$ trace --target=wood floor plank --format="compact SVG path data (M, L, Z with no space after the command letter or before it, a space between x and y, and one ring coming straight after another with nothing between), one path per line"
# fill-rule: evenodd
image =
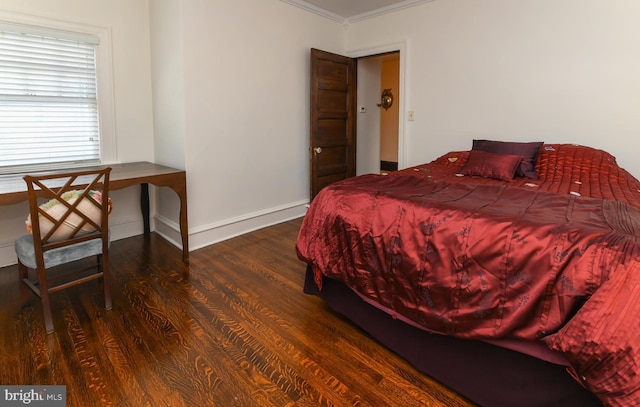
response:
M340 315L333 312L320 299L302 293L305 265L296 258L295 245L300 223L298 219L269 227L191 252L188 266L181 261L181 251L157 235L135 237L113 242L110 251L113 309L105 311L102 282L94 281L53 294L51 299L55 333L46 335L39 300L34 297L24 304L20 300L16 266L0 268L0 384L58 384L67 385L67 406L275 406L444 406L469 407L473 404L421 373Z

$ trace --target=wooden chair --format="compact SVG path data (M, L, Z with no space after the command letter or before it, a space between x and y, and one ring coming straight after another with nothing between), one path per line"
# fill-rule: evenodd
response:
M82 171L24 177L28 190L30 212L27 227L31 224L32 233L18 238L15 243L21 287L24 298L28 295L30 289L41 298L47 334L54 332L49 295L60 290L95 279L103 278L105 308L109 311L112 307L108 255L109 245L108 215L110 211L109 190L110 167L98 170ZM80 261L95 256L95 261Z

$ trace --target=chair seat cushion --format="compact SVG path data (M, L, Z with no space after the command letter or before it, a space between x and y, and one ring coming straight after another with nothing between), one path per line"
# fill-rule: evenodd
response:
M78 260L102 253L102 240L97 238L69 246L54 249L44 252L45 268L50 268L62 264ZM15 242L15 250L19 261L26 266L33 269L36 268L35 252L33 240L33 236L29 234L19 237Z

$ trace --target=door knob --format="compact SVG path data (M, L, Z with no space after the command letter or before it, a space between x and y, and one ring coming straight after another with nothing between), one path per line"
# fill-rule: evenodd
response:
M314 147L314 151L316 154L320 154L322 152L322 148L320 147L316 147L315 149Z

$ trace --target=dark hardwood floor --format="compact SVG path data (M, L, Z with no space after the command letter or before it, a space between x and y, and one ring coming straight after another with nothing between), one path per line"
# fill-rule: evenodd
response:
M191 252L191 263L187 266L181 262L181 251L155 234L114 241L110 254L113 279L113 310L105 311L100 281L94 281L51 295L55 333L46 335L40 302L34 297L21 306L16 266L0 268L0 384L31 385L54 384L67 385L67 406L309 406L324 405L347 406L472 406L468 402L418 371L339 315L333 312L319 299L302 293L305 266L296 257L294 247L301 220L293 220Z

